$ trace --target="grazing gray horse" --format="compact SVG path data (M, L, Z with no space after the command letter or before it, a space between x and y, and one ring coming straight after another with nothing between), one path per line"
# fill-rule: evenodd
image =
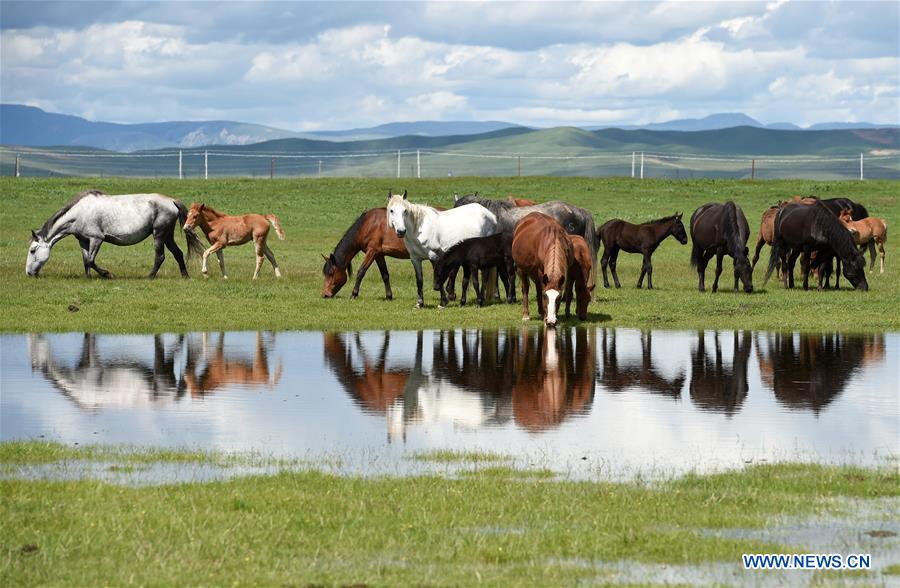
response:
M95 259L102 243L107 242L120 246L137 244L153 234L155 249L155 261L148 278L154 278L164 260L164 247L168 248L178 263L182 277L189 277L182 252L174 240L176 220L183 225L188 213L187 209L180 201L158 194L141 194L108 196L99 191L92 190L83 192L50 217L38 231L33 231L26 264L26 272L28 276L36 277L49 258L51 249L60 239L73 234L81 245L85 276L89 279L91 267L103 278L113 277L110 272L96 265ZM204 247L198 236L186 231L188 254L202 254Z
M597 250L600 244L598 239L594 221L592 214L587 210L562 201L557 200L530 206L517 206L511 200L495 200L479 197L477 193L460 197L455 196L455 207L461 206L472 203L480 204L495 214L497 218L497 232L512 235L518 221L533 212L540 212L558 221L569 234L580 235L584 238L590 249L592 265L589 288L593 288L596 281L597 261Z

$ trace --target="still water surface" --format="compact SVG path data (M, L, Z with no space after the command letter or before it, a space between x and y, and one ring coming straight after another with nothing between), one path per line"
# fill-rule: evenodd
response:
M0 335L0 440L44 438L71 444L103 443L258 452L264 455L340 461L340 470L357 473L403 473L415 470L407 458L415 452L443 449L482 450L514 455L520 463L545 466L573 477L619 478L714 470L783 459L878 464L895 459L900 451L900 334L824 335L731 331L688 332L561 328L558 332L522 328L496 331L207 333L180 335L128 335L56 334Z

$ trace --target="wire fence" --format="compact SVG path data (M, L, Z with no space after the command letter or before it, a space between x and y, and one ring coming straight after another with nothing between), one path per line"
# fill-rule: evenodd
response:
M22 177L123 177L214 178L237 177L275 178L377 177L512 176L552 175L557 176L659 178L676 179L699 178L768 179L900 179L900 153L862 154L844 157L795 156L722 156L703 154L637 152L592 152L573 154L517 154L415 149L392 151L308 153L202 150L177 150L146 153L125 153L0 147L0 175Z

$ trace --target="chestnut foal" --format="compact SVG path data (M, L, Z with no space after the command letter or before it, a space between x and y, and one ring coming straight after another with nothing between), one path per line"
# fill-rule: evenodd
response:
M845 208L840 211L839 219L844 226L851 232L857 245L864 246L873 240L877 246L880 258L880 273L884 273L885 253L884 246L887 236L887 226L885 220L877 217L869 217L856 221L852 220L852 209ZM869 270L870 271L874 270L875 258L873 254Z
M256 253L256 265L253 279L257 279L265 256L273 266L277 278L281 278L281 273L273 253L266 243L271 223L281 241L285 238L277 216L273 214L249 214L238 216L225 215L202 203L192 203L184 227L185 231L193 230L197 225L203 231L211 245L202 255L202 274L208 278L207 257L213 253L217 255L223 278L227 278L222 249L227 246L241 245L253 239Z

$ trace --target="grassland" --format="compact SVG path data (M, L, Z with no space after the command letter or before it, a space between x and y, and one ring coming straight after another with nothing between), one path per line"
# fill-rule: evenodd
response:
M809 521L821 514L834 514L848 504L884 505L897 498L900 482L896 470L871 470L848 467L775 465L751 467L741 472L680 478L658 484L577 482L523 474L515 469L490 465L496 461L457 455L471 470L458 478L416 476L409 478L346 478L309 470L285 469L274 475L237 478L221 482L132 487L90 480L70 481L0 480L0 583L6 586L43 585L207 584L300 585L491 585L604 583L613 578L616 562L652 566L666 564L700 570L714 561L738 572L742 553L806 553L808 546L729 536L728 529L761 529L784 522L784 516ZM58 444L32 443L0 444L0 464L44 463L49 461L112 459L111 449L72 450ZM198 462L213 458L200 453L155 453L154 459ZM118 452L122 464L145 463L149 454ZM881 569L899 562L875 559L874 564ZM728 572L720 581L742 581ZM840 578L839 572L828 572L824 581ZM864 577L878 584L876 570Z
M415 285L409 261L388 260L396 300L386 301L377 269L373 267L364 281L359 300L349 300L349 284L332 300L321 299L321 254L330 252L351 222L365 209L384 205L387 190L408 188L412 201L450 207L453 193L476 192L488 197L522 196L539 200L564 199L592 210L598 223L617 217L639 222L681 211L687 216L701 203L732 199L742 206L750 221L754 239L759 216L771 202L796 194L849 197L864 203L873 215L886 217L889 227L900 226L900 183L893 181L837 182L794 181L652 180L526 177L510 178L247 180L1 179L0 226L1 331L185 332L194 330L495 328L520 324L521 308L504 305L437 309L437 295L426 291L427 308L414 311ZM689 247L667 239L654 255L654 291L634 289L641 257L622 253L619 263L622 290L598 288L588 315L592 325L652 328L884 331L900 329L900 274L897 270L900 248L889 232L886 273L869 274L870 292L784 290L773 281L761 289L763 261L753 277L758 290L750 296L729 291L731 264L727 259L723 277L726 289L716 294L696 292L696 273L689 266ZM251 282L254 260L250 246L225 250L231 280L222 282L216 263L211 260L210 279L203 279L196 264L190 280L179 280L175 262L168 257L156 282L144 279L152 262L152 242L124 248L105 245L97 260L117 276L114 281L84 280L79 248L73 238L60 241L38 280L26 278L23 268L30 232L79 191L94 187L110 193L159 192L188 201L203 201L226 212L274 212L280 216L288 239L270 241L286 277L276 281L267 264L259 281Z

